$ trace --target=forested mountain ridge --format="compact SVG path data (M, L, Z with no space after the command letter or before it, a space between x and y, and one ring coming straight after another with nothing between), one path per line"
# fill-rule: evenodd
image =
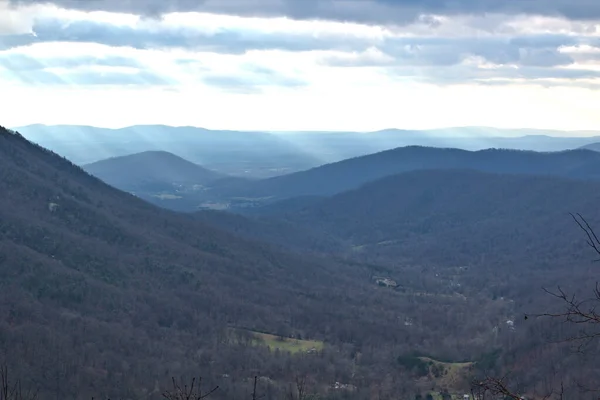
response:
M462 340L433 345L447 329L448 318L440 304L453 305L455 315L467 316L471 306L481 301L439 298L420 304L405 300L419 297L379 288L371 278L374 273L386 273L386 269L354 262L288 254L267 245L242 239L199 222L185 215L163 210L109 186L59 156L30 143L17 134L0 129L0 239L0 344L4 362L11 366L12 374L39 388L43 399L91 397L160 398L160 384L179 374L203 375L205 382L222 386L216 398L242 398L251 386L251 380L257 373L268 378L262 387L270 400L284 395L297 374L306 375L313 393L327 393L331 399L347 395L329 389L337 380L357 388L352 398L363 399L377 386L387 396L415 391L410 372L397 366L396 355L417 349L426 353L455 354L476 358L491 335L489 329L505 307L497 306L493 315L453 328L453 334ZM253 336L233 334L232 328L242 328L285 336L293 335L325 342L325 349L312 356L273 351L256 344ZM406 318L414 318L414 325L405 325Z
M457 257L453 262L464 263L494 251L493 257L513 257L521 262L539 263L542 259L527 257L522 242L528 243L528 249L536 248L546 258L553 259L556 255L551 252L561 251L563 261L575 261L582 253L577 228L568 215L572 212L588 215L591 222L598 222L595 209L600 199L600 182L580 180L551 176L487 173L471 170L422 170L393 175L364 185L359 188L311 203L283 214L285 220L297 226L309 226L313 229L352 243L362 249L375 246L381 254L395 247L400 253L409 254L416 258L436 257L440 260ZM282 215L275 203L275 216ZM269 206L262 211L268 216ZM555 241L551 246L548 240Z
M149 202L165 208L176 210L192 210L202 203L202 194L212 183L222 180L236 180L236 179L205 168L165 151L148 151L139 153L107 159L84 165L83 170L99 178L110 185L133 194Z
M381 399L410 398L423 391L462 393L469 389L468 377L483 365L499 369L521 366L523 354L548 361L547 353L536 350L540 343L539 327L515 320L528 306L544 304L534 290L541 283L594 277L582 252L567 260L567 252L581 250L582 240L548 241L554 248L535 266L528 251L539 251L540 240L529 245L509 238L524 227L495 222L483 200L498 197L490 206L506 207L535 215L560 202L555 193L586 197L579 181L549 177L506 176L465 171L416 171L373 183L369 186L326 199L306 198L301 213L259 223L218 212L194 216L166 211L111 187L62 158L9 131L0 128L0 243L0 361L12 367L12 374L39 388L43 398L160 398L162 383L182 374L202 375L206 384L220 386L216 399L247 398L254 376L260 376L260 390L268 400L285 397L298 377L306 379L308 392L329 399L371 399L375 392ZM369 250L364 239L388 239L399 236L403 241L394 253ZM291 336L308 340L314 348L294 354L277 349ZM494 237L505 240L513 257L497 255L508 248L487 240L497 227ZM593 370L593 364L574 364L558 357L555 364ZM280 248L251 239L253 228L260 229L260 239L276 242ZM535 221L531 229L553 221L560 211ZM285 239L296 241L295 254L284 251ZM467 210L474 213L463 226L455 224ZM544 226L544 233L554 235L562 225ZM540 191L540 199L527 195L527 187ZM279 207L278 214L297 209L297 205ZM512 203L507 202L519 188L524 194ZM499 221L513 221L500 209ZM274 334L268 343L257 332ZM432 357L446 362L427 364ZM595 196L589 196L589 204L597 204ZM405 217L415 216L415 227ZM225 228L247 238L224 232ZM371 191L370 201L361 197ZM568 200L561 207L576 205ZM381 223L381 233L372 229ZM461 377L454 376L460 364Z
M587 291L593 291L597 271L592 262L594 255L586 246L584 235L569 214L581 213L592 226L600 226L597 205L600 201L600 182L546 175L502 174L461 169L412 171L386 177L328 198L312 198L286 201L262 208L262 216L234 225L216 217L207 221L225 229L240 228L236 232L249 236L270 220L269 226L281 229L279 234L264 235L262 239L282 243L287 236L285 226L315 234L337 243L329 251L362 262L389 267L390 274L400 286L418 287L426 296L463 296L467 299L478 298L482 302L473 308L474 315L485 313L486 303L498 304L508 301L512 308L504 323L516 328L504 350L495 349L507 371L518 371L518 384L535 387L553 374L559 374L576 398L589 398L577 390L576 383L583 375L588 382L596 382L599 371L591 356L579 357L560 342L565 336L582 334L575 327L547 324L541 327L522 318L523 313L561 312L555 297L547 295L542 288L557 288L587 298ZM310 250L322 251L311 242L299 242ZM459 320L467 324L468 318Z
M580 149L583 149L595 151L600 151L600 142L596 142L588 144L587 144L580 147Z
M84 165L84 170L113 186L129 190L146 189L150 186L159 186L171 188L173 184L202 185L218 179L224 178L225 176L188 161L171 153L163 151L148 151L124 156L111 158Z
M231 187L224 191L228 196L237 195L260 197L268 197L273 200L304 196L328 196L348 190L354 189L368 182L399 173L424 169L473 169L486 172L552 175L583 179L600 180L600 154L587 150L574 150L550 153L527 151L492 149L473 151L412 146L408 146L325 165L304 171Z

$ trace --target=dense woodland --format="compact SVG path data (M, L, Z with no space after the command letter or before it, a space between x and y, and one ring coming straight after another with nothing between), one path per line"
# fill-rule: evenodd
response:
M569 212L581 212L597 227L600 223L595 208L600 187L596 184L595 152L579 151L555 155L509 152L512 163L524 154L541 161L534 172L553 167L545 176L498 174L457 169L415 171L384 178L328 198L306 197L262 208L259 215L246 216L217 212L182 214L163 209L109 186L63 158L28 141L15 132L0 129L0 349L3 363L26 385L39 389L40 398L160 398L173 377L202 376L205 387L220 386L211 399L251 399L256 375L258 392L266 399L299 399L314 396L335 399L411 399L430 394L462 395L470 390L472 378L517 372L516 382L524 393L543 391L543 383L558 377L573 394L582 376L592 387L599 372L594 357L574 354L569 344L549 345L574 333L573 328L543 319L523 319L525 313L550 311L561 305L541 289L559 283L573 291L589 292L596 275L593 257ZM314 351L287 352L257 339L257 333L271 333L284 341L290 337L324 344ZM593 398L593 394L577 392L577 398Z

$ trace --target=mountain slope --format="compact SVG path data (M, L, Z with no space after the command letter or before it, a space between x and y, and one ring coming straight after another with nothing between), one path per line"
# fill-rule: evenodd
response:
M283 399L296 378L306 376L312 392L337 398L365 399L378 392L384 398L396 398L400 392L412 398L417 390L414 373L398 364L399 355L418 352L446 359L476 360L492 347L512 343L511 331L502 328L505 321L521 311L513 302L493 296L527 294L514 303L530 301L535 278L554 279L581 273L580 264L571 264L566 269L554 250L541 260L541 269L529 268L527 246L519 241L520 251L495 263L473 263L473 271L465 274L450 251L469 252L469 234L477 228L491 228L483 238L512 236L512 226L503 224L501 233L486 219L482 227L468 218L461 247L439 246L439 255L413 263L403 261L419 254L419 241L403 248L408 252L383 265L287 253L266 244L240 238L187 216L165 211L111 187L67 161L0 128L0 264L0 362L11 366L12 375L35 379L43 398L161 398L161 383L173 376L200 374L208 385L219 384L215 399L245 398L252 390L253 377L261 375L260 388L267 400ZM447 213L442 204L418 196L453 180L446 176L437 180L415 179L400 187L417 190L411 201L426 209L416 214L420 228L409 230L408 240L429 227L427 217ZM383 217L392 218L398 196L375 195L380 191L373 187L373 204L360 197L339 203L337 212L347 212L356 201L369 210L378 204L392 210L373 215L373 224ZM324 351L295 355L268 349L291 335L324 343ZM329 216L304 212L298 222L355 241L354 222L338 224L350 234L328 227ZM502 200L512 184L495 191L486 186L468 193L484 200L492 193ZM259 225L265 239L290 226L285 223ZM357 386L356 392L337 394L330 389L336 382ZM220 225L238 226L247 237L253 226L235 218ZM269 332L283 339L257 343L255 332ZM383 275L397 280L401 287L384 287L375 279ZM490 177L482 173L480 180L461 177L458 181L484 184ZM532 215L554 202L539 198ZM460 194L446 188L438 198L448 200ZM365 220L358 204L355 215L346 213L344 218ZM597 204L595 184L590 184L590 204ZM304 204L317 210L321 200L312 199ZM524 196L520 210L525 212L532 198ZM435 383L427 380L420 389L429 391ZM398 235L393 226L381 225L386 231ZM554 199L552 191L540 191L545 198ZM373 239L382 236L367 224ZM580 189L573 192L584 199L587 193ZM544 227L543 233L550 234L557 228ZM300 241L304 227L295 229ZM559 185L560 194L572 186ZM483 205L477 216L488 215ZM488 262L496 253L485 252ZM434 186L419 187L421 180ZM455 387L456 394L469 388ZM430 242L427 249L438 251ZM561 243L550 241L558 249Z
M225 174L262 177L278 175L290 171L296 171L322 164L317 158L279 136L265 132L255 132L212 130L186 126L140 125L116 129L111 129L86 126L58 125L31 125L16 129L29 140L52 150L78 164L88 164L100 160L148 151L167 151L205 167Z
M499 129L487 127L459 127L419 131L413 130L387 129L374 132L254 132L210 130L197 127L179 127L159 125L139 125L116 129L67 125L30 125L17 128L26 138L51 149L77 163L88 163L102 159L150 150L165 150L205 166L226 165L239 168L263 165L265 169L289 166L297 169L304 169L321 164L404 146L414 145L438 147L453 147L472 150L477 150L494 147L540 151L557 151L575 148L598 141L598 132L573 132L527 129ZM239 160L231 161L236 155Z
M439 263L486 265L490 263L510 268L511 260L518 260L518 265L546 265L559 269L567 263L585 260L579 257L585 254L577 227L570 218L569 213L581 213L589 218L592 223L599 222L596 210L600 197L600 182L589 182L558 177L497 174L466 170L423 170L394 175L365 185L357 189L336 195L287 214L285 218L288 222L301 226L307 226L341 240L350 241L359 253L369 254L378 259L410 258L413 262L427 260Z
M553 175L584 179L600 179L600 154L586 150L576 150L552 153L541 153L525 151L489 149L474 152L456 149L445 149L410 146L346 160L305 171L245 184L230 190L226 195L265 197L275 200L301 196L327 196L356 188L365 183L391 175L414 170L429 169L461 169L466 168L489 172L508 173Z
M580 149L590 150L600 152L600 142L596 142L588 144L580 147Z
M168 152L160 151L149 151L125 156L112 158L85 165L83 169L107 183L119 189L132 193L149 202L169 209L187 211L196 209L203 202L203 193L210 184L217 181L239 180L243 178L230 178L216 172L209 170Z
M4 129L0 129L0 262L0 341L2 361L11 366L14 376L35 377L44 398L84 398L88 397L159 398L158 384L173 375L200 373L210 382L227 373L236 380L224 383L223 399L238 396L246 388L244 380L252 376L255 367L273 379L271 398L284 395L278 390L290 377L280 365L285 361L297 371L317 368L313 361L286 361L286 354L272 355L228 335L231 326L275 333L296 334L333 343L348 341L395 341L404 335L393 315L405 307L391 292L373 291L362 266L286 254L265 245L241 239L178 214L162 210L104 184L67 161ZM340 366L320 377L322 385L346 371L345 362L339 361ZM389 306L374 316L373 312L382 302Z
M173 188L173 184L188 185L204 185L210 182L224 177L224 176L195 164L173 154L163 151L147 151L126 156L110 158L93 163L84 165L83 169L111 185L126 190L152 189Z

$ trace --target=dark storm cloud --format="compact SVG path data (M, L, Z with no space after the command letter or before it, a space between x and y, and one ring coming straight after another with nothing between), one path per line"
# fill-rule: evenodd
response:
M158 16L164 13L178 11L184 12L191 11L210 12L244 16L285 16L296 19L322 19L382 24L401 23L412 20L421 14L442 14L447 15L496 13L515 14L532 14L554 16L561 16L571 19L587 20L600 17L600 2L593 0L54 0L50 2L66 8L85 10L95 10L125 12L149 16ZM9 0L13 5L23 4L50 3L44 0Z

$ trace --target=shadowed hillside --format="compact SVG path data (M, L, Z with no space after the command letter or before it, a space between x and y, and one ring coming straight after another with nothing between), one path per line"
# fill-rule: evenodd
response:
M301 196L328 196L358 187L365 183L391 175L414 170L429 169L473 169L486 172L552 175L582 179L600 179L600 154L586 150L578 150L550 153L542 153L523 151L490 149L472 152L458 149L444 149L412 146L399 148L370 155L346 160L305 171L259 181L243 184L238 187L228 188L227 194L257 197L268 197L270 201Z
M471 304L482 304L480 299L469 300L438 298L416 304L393 290L379 289L370 277L377 267L336 260L288 254L264 244L241 239L188 217L157 208L111 187L58 156L24 140L21 136L2 129L0 133L0 238L0 344L4 362L10 365L13 374L40 388L41 398L160 398L159 384L181 374L203 375L206 383L218 383L222 388L217 398L243 398L257 372L269 378L266 390L269 399L282 398L298 374L309 376L312 391L325 393L336 380L361 387L357 399L381 383L387 374L368 375L377 368L395 372L394 355L412 348L474 357L484 349L475 343L488 338L487 327L491 322L487 317L453 329L453 334L465 340L434 347L435 338L449 332L441 304L453 304L456 315L468 315ZM231 332L234 327L286 337L292 336L326 343L322 354L314 357L275 352L246 336ZM400 379L387 389L392 393L412 391L411 380ZM403 316L428 316L413 328L405 325ZM359 364L352 361L358 349L366 355Z
M128 190L156 190L173 189L175 185L204 185L225 176L201 167L173 154L162 151L148 151L131 155L107 159L83 166L84 170L113 186Z
M579 212L597 221L596 205L600 202L600 182L589 182L558 177L482 173L470 170L423 170L394 175L300 208L286 214L287 220L297 226L309 226L313 229L345 241L350 241L358 253L376 252L379 256L410 257L416 260L434 259L438 262L467 263L478 263L485 258L484 263L506 263L511 260L538 265L545 264L559 268L565 263L577 260L579 255L584 254L576 226L570 218L569 212ZM282 214L276 206L275 215Z
M471 300L477 298L481 303L472 308L473 318L489 313L489 304L508 304L510 312L491 331L509 326L509 340L502 345L489 342L484 360L473 365L476 370L483 371L491 367L503 371L517 371L527 385L537 385L542 376L551 377L558 369L564 379L572 384L585 369L587 378L599 372L592 358L578 358L567 345L547 344L577 333L577 328L548 324L540 326L522 319L523 313L557 311L555 299L545 294L541 287L555 288L558 284L565 290L580 294L593 289L597 271L592 262L594 252L586 251L585 237L570 216L571 212L584 214L592 226L600 226L597 205L600 201L600 182L544 175L502 174L457 169L412 171L384 178L328 198L302 198L287 200L260 209L263 216L250 218L236 217L234 223L217 215L205 221L249 237L255 232L263 239L290 247L305 246L305 251L324 251L384 269L373 274L390 277L379 281L382 286L392 286L398 291L421 297L414 304L438 298ZM327 238L329 242L300 241L296 239L299 232L315 237ZM469 324L470 318L448 322L449 332L455 323ZM454 306L444 305L447 314L452 315ZM329 248L325 243L338 243Z

